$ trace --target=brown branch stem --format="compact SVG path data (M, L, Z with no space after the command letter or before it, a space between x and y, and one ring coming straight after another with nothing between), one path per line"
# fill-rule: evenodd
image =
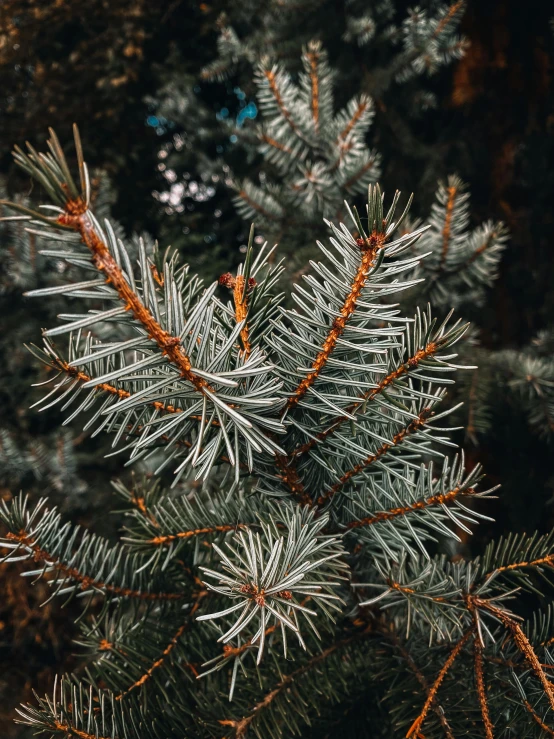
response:
M272 70L265 70L264 74L269 84L270 89L277 104L283 116L291 128L296 133L298 133L298 128L293 119L292 115L285 105L278 87L275 75Z
M164 600L178 600L185 596L181 593L154 593L138 591L103 582L83 574L76 569L57 560L39 546L26 532L22 531L18 534L7 532L6 538L17 543L33 552L33 557L36 562L41 562L49 566L53 566L57 571L81 584L81 590L92 588L105 591L121 597L134 598L145 601Z
M350 415L362 405L375 399L380 393L397 379L418 366L421 361L435 354L440 346L434 342L429 342L424 348L417 351L414 355L390 372L380 381L376 387L366 392L356 401L346 408L346 410ZM350 420L349 416L340 416L334 420L328 428L321 432L304 444L298 447L292 452L290 456L297 457L307 452L319 443L324 441L339 429L342 424Z
M288 401L286 408L291 409L297 406L308 390L315 382L322 371L335 348L338 340L343 332L347 322L355 311L357 302L366 283L368 273L373 265L378 252L383 246L385 239L385 234L375 232L361 244L362 258L349 292L345 299L339 315L333 322L321 349L314 360L310 372L300 383Z
M187 621L179 627L159 658L148 668L144 674L123 692L116 696L116 700L121 700L133 690L145 684L156 670L163 666L165 662L178 643L182 635L190 625L193 615L197 610L202 599L207 596L208 592L206 589L202 589L196 595L194 605L189 614ZM188 665L196 677L198 674L193 664Z
M288 675L283 676L277 685L260 701L256 704L249 715L239 720L219 720L220 724L233 727L235 738L244 737L251 723L262 710L270 705L275 698L298 678L307 672L314 666L324 661L332 654L339 649L358 639L363 638L370 633L369 625L365 630L357 634L336 642L329 647L313 657L305 664Z
M368 102L365 98L359 101L359 102L354 113L350 119L347 124L339 134L339 140L345 140L356 124L360 119L368 107Z
M406 735L407 739L413 736L418 736L419 731L425 719L441 685L449 670L464 646L473 632L473 627L466 632L453 648L429 691L427 699L419 715L411 726Z
M548 735L554 737L554 730L547 725L534 710L531 705L527 700L523 700L523 704L534 720L541 729Z
M546 675L536 654L530 642L519 624L507 613L501 609L493 605L487 601L474 596L469 596L472 605L487 611L496 617L507 629L515 645L525 658L541 683L551 707L554 711L554 687Z
M92 261L96 268L106 276L106 282L112 285L125 305L135 318L145 329L148 337L155 341L162 351L179 370L182 376L194 386L198 392L204 394L205 389L212 390L206 380L195 374L189 358L182 348L180 338L169 334L158 322L129 284L122 271L106 245L98 235L88 214L86 206L81 200L68 200L66 204L66 212L57 219L61 225L70 227L79 234L84 245L88 247L92 255Z
M483 660L483 647L477 632L474 637L474 667L477 693L479 701L484 729L486 739L494 739L494 726L491 721L487 698L486 684L485 684Z
M238 197L245 201L252 209L259 213L264 217L271 221L277 221L278 219L261 206L261 205L251 198L243 188L238 193Z
M310 64L311 97L311 102L312 116L316 133L319 131L319 85L318 68L319 54L313 51L306 54Z
M390 443L385 443L375 452L349 470L328 490L318 498L318 504L323 505L335 495L353 477L369 467L392 449L396 447L404 441L404 439L417 431L424 426L428 419L431 412L429 408L425 408L420 413L417 418L413 419L410 424L395 435Z
M278 453L274 458L275 464L280 474L279 476L288 487L291 492L301 505L312 505L312 500L305 489L303 484L298 474L294 460Z
M249 338L249 328L246 320L248 313L248 292L245 288L245 279L243 275L237 275L233 291L233 295L235 308L235 318L238 323L245 321L244 327L241 330L240 334L246 359L250 358L251 346Z
M391 640L394 646L412 671L428 698L430 691L430 687L424 675L418 667L409 651L401 642L392 623L389 628L385 632L386 636ZM454 739L452 731L444 714L435 696L432 699L431 707L437 716L445 733L446 739Z
M375 524L380 522L385 521L433 506L446 504L454 500L459 496L470 496L475 495L477 491L472 487L465 489L457 487L448 492L435 495L408 505L377 513L375 515L359 520L355 520L345 524L348 529L358 528Z
M356 172L343 184L343 188L348 191L366 172L372 169L375 163L373 158L370 158L363 167L362 167Z
M536 567L544 564L545 565L554 566L554 552L552 554L533 560L514 563L500 567L488 573L485 577L490 577L492 574L504 572L526 567Z
M164 545L180 539L186 539L198 536L221 532L236 531L237 529L244 528L245 524L236 523L238 524L228 524L218 525L179 532L177 534L161 535L148 540L146 543L156 545Z
M61 731L65 732L67 736L77 737L80 739L110 739L107 737L100 737L96 734L90 734L84 731L78 729L67 724L55 721L54 727L56 731Z

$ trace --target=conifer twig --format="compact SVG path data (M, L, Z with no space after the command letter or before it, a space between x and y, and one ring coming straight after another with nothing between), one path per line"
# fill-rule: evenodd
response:
M554 730L547 725L540 717L532 707L528 700L524 700L523 704L534 720L539 727L548 735L554 737Z
M348 294L345 299L339 315L333 322L321 349L316 357L308 374L299 384L293 394L289 397L286 408L290 409L295 408L309 389L315 382L322 371L335 348L338 340L343 332L348 320L355 311L357 302L366 283L368 273L373 265L379 250L383 247L386 237L384 233L375 231L365 240L359 238L362 257Z
M270 90L281 113L294 133L299 133L299 130L290 111L286 107L278 87L275 73L270 69L264 70L263 72L268 82Z
M337 482L323 494L318 499L318 504L323 505L335 495L353 477L369 467L392 449L396 447L404 441L404 439L417 431L425 425L431 413L430 408L424 408L414 420L394 436L391 443L385 443L375 452L371 454L364 460L343 474Z
M121 700L135 689L145 684L151 677L156 670L163 666L165 662L178 643L187 628L189 628L193 617L200 605L201 600L208 595L208 591L203 587L196 595L194 599L194 604L190 612L186 621L179 627L159 658L153 662L151 666L131 685L127 689L116 696L116 700ZM188 665L196 676L199 676L193 665Z
M384 632L391 641L409 667L424 690L426 695L429 696L430 688L424 675L418 667L413 657L406 647L401 642L394 628L392 622L387 630ZM446 739L454 739L454 736L444 713L437 701L435 696L432 702L431 707L437 716L445 733Z
M403 362L383 378L376 387L366 392L346 409L350 415L358 408L366 403L372 401L393 382L418 366L420 362L434 355L439 347L435 342L430 342L422 349L418 350L414 355ZM344 423L351 419L347 416L340 416L333 421L328 428L321 432L318 432L314 437L304 444L298 447L291 453L290 457L297 457L304 454L336 432Z
M63 731L67 736L74 737L78 739L119 739L113 736L111 737L101 737L96 734L90 734L86 732L73 727L68 724L55 721L54 725L52 728L56 731Z
M241 528L245 528L245 524L239 523L234 524L222 524L185 531L179 532L175 534L160 535L146 541L147 544L160 545L168 544L180 539L188 539L197 536L215 533L222 533L236 530Z
M554 712L554 687L546 675L536 654L529 640L518 623L509 614L486 600L474 596L470 596L472 604L476 607L484 609L496 617L507 629L515 645L525 658L542 685L551 707Z
M219 720L220 724L233 727L234 731L234 736L238 738L244 736L253 720L258 716L261 711L272 703L278 695L302 675L309 671L314 666L326 660L330 655L354 641L368 636L370 632L370 626L357 634L335 642L320 653L311 658L309 661L291 673L282 677L278 684L257 703L248 715L239 720Z
M312 499L306 490L299 476L294 460L284 455L278 454L274 458L275 465L280 473L279 477L287 486L293 495L301 505L312 505Z
M491 720L490 715L487 698L487 694L484 676L483 653L483 648L477 631L474 637L474 667L476 683L476 688L480 706L482 718L486 739L494 739L494 727Z
M429 691L427 699L419 715L411 726L406 735L407 739L413 736L417 736L420 729L431 707L439 688L451 667L464 646L473 632L473 627L466 632L453 648Z
M380 512L360 520L354 520L346 524L346 528L351 529L374 525L374 524L393 519L399 516L404 516L416 511L435 506L444 505L454 500L459 496L471 496L477 493L474 487L470 487L465 489L461 487L456 487L446 493L440 493L402 507L394 508Z
M310 49L307 53L307 58L310 64L311 96L311 102L312 116L314 123L314 127L317 135L319 128L319 84L318 69L319 55L314 44L310 44Z
M106 276L106 281L112 285L125 305L126 309L130 310L136 320L141 323L150 338L155 341L162 351L179 370L182 376L192 384L203 395L205 389L213 392L207 381L193 372L191 362L181 345L181 339L168 333L159 323L143 303L129 284L122 271L106 245L96 232L88 214L87 205L78 197L77 199L68 199L65 205L65 213L59 216L58 223L71 229L79 234L83 243L91 252L93 265Z
M69 566L54 558L47 552L38 546L34 540L24 532L17 534L8 531L4 538L18 543L29 551L33 553L33 557L36 562L43 562L46 566L51 566L73 580L80 583L83 590L90 588L106 591L114 595L126 598L132 598L145 601L170 600L179 600L184 598L184 593L154 593L134 590L96 580L92 577L82 574L75 568Z

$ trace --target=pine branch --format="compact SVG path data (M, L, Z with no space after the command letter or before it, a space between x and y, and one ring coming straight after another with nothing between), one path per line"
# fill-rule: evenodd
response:
M273 689L265 695L263 699L256 704L248 715L239 720L220 720L220 723L225 726L229 726L233 728L233 736L238 738L245 736L248 729L252 722L258 719L262 712L270 707L277 697L301 676L309 671L317 665L323 662L331 655L355 641L365 638L371 633L369 625L365 630L357 634L338 641L310 659L309 661L288 675L284 675Z
M400 516L404 516L417 511L436 506L441 506L445 505L461 496L466 496L470 497L478 494L476 490L472 487L466 487L458 486L445 493L441 493L411 504L401 508L394 508L360 520L351 521L345 524L347 529L352 529L359 528L390 520Z
M144 328L148 337L155 341L164 354L176 365L182 375L202 394L207 390L213 392L213 389L205 379L200 377L193 372L190 360L183 350L180 337L172 336L165 330L144 305L138 296L131 288L122 271L106 245L97 234L87 214L87 205L78 197L76 200L68 200L65 204L65 213L58 217L58 221L61 225L69 227L80 235L82 243L90 249L93 263L106 277L106 282L114 287L125 306Z
M58 356L52 356L52 364L60 370L83 383L91 383L93 379L91 376L73 366ZM92 386L94 390L98 390L117 397L121 399L127 399L133 397L132 393L126 390L107 383L103 382ZM166 413L184 413L183 409L174 406L170 404L166 404L159 401L153 401L149 404L157 410ZM198 421L202 420L202 416L189 415L188 417ZM212 425L219 426L218 421L211 421Z
M197 491L193 496L182 496L176 497L148 481L143 487L142 509L128 511L129 522L126 527L125 545L152 552L152 547L158 547L184 544L202 536L211 537L209 543L230 532L236 532L260 525L260 521L266 521L270 518L274 518L278 529L282 527L290 506L277 506L265 499L256 497L228 499L216 490L210 493ZM133 503L134 490L131 492L119 482L115 489L128 502ZM175 551L171 550L171 555L175 556Z
M181 539L189 539L193 537L218 533L223 533L237 530L245 527L247 525L240 523L234 524L226 524L209 527L200 528L192 530L178 532L177 534L160 535L146 541L146 543L158 546L161 545L168 544Z
M274 68L272 69L263 69L262 72L266 79L276 104L281 114L292 130L296 134L300 134L299 130L291 112L287 108L284 102L279 86L278 74Z
M21 717L17 722L28 724L37 733L46 733L51 736L60 732L65 736L80 739L126 739L129 735L129 727L134 724L138 716L134 709L129 710L122 702L116 703L106 691L85 688L74 679L66 676L56 679L52 698L46 696L42 698L37 697L38 707L25 705L18 712ZM145 726L144 739L154 739L154 735ZM105 735L108 730L109 736Z
M543 732L549 736L554 736L554 730L547 725L540 717L536 712L528 701L524 699L523 704L537 725L540 727Z
M278 220L277 216L271 213L258 202L250 196L243 186L238 192L237 197L244 201L253 211L257 212L269 221L273 221L277 222Z
M232 290L236 324L243 324L240 335L246 360L250 357L252 349L249 336L250 330L247 321L249 310L249 294L257 284L255 278L249 276L251 258L254 233L254 226L252 225L250 232L249 241L247 249L247 259L246 276L239 272L234 278L230 273L223 274L219 279L219 284L224 286Z
M486 580L496 574L507 574L514 573L520 586L533 587L527 576L526 569L533 568L544 574L544 569L551 570L554 564L554 542L552 533L541 536L535 533L530 536L525 534L511 535L489 544L479 564L480 575Z
M259 136L260 140L279 151L286 153L292 156L294 151L282 143L273 138L264 132L260 132ZM244 193L239 195L244 198ZM249 204L253 206L253 204L249 202Z
M416 251L423 257L414 274L428 279L420 288L428 294L433 305L456 306L462 303L473 304L483 302L485 287L490 286L498 274L497 267L508 236L507 230L502 222L495 223L488 221L470 231L469 195L466 184L457 176L451 174L445 183L440 183L429 219L430 228L417 245Z
M405 428L393 436L391 443L385 443L363 461L352 468L345 472L335 484L318 498L318 505L323 506L337 494L349 480L364 471L388 452L399 445L409 436L424 427L431 414L430 408L424 408Z
M490 718L484 674L483 657L483 648L477 632L474 637L474 665L477 695L478 696L486 739L494 739L494 735L493 731L494 727Z
M546 675L532 646L520 625L505 611L487 601L474 596L470 598L471 605L489 612L506 627L518 650L522 653L540 682L548 699L552 710L554 710L554 687Z
M371 107L371 99L365 96L361 96L358 100L352 115L340 132L339 137L340 140L346 140L358 122Z
M300 505L305 505L312 506L313 502L311 497L306 490L298 473L294 459L289 456L283 455L276 455L274 459L275 465L280 473L279 477Z
M430 687L425 677L415 662L414 658L400 640L392 623L383 632L387 638L391 640L395 648L412 671L428 698L430 693ZM454 739L454 736L447 720L444 712L438 702L435 695L432 699L431 706L438 718L444 731L446 739Z
M35 540L24 532L18 533L8 532L5 538L10 542L14 542L20 547L24 548L31 554L34 561L45 565L49 568L53 568L57 579L60 574L64 578L68 578L80 584L81 589L86 591L92 589L107 592L119 597L132 598L145 601L168 600L179 600L185 597L183 593L154 593L135 590L103 582L81 572L77 568L71 567L58 560L38 545Z
M460 11L465 7L465 0L456 0L458 1L450 5L447 11L443 16L437 25L431 37L433 39L438 38L446 29L446 28L458 18Z
M159 523L149 509L144 494L141 495L134 485L130 492L125 488L122 489L129 493L128 498L132 504L137 510L151 522L154 527L159 528ZM117 483L114 487L118 488Z
M200 606L202 599L208 595L208 591L202 588L193 598L194 604L189 613L187 619L177 630L164 650L159 658L155 660L147 670L131 685L124 691L118 694L115 699L119 701L123 699L130 693L137 688L142 687L152 677L153 673L164 665L179 642L186 630L190 628L194 615ZM198 676L198 674L194 668L193 672Z
M376 165L376 158L370 157L362 166L343 183L343 186L346 191L349 192L357 185L368 172L371 172Z
M357 301L366 282L369 271L373 267L378 253L385 242L385 233L381 231L375 231L367 239L359 239L362 255L361 260L349 293L346 297L338 318L334 319L332 326L319 353L313 363L310 373L300 382L293 395L288 398L287 409L295 408L309 389L314 383L324 368L338 341L348 320L355 310Z
M313 362L310 372L302 380L288 399L287 404L288 410L296 407L308 391L314 384L330 358L349 320L356 310L357 303L366 284L371 270L375 266L379 254L400 224L409 208L410 202L399 220L396 224L391 222L398 199L397 193L392 207L388 214L384 217L381 191L378 185L369 187L368 200L368 214L370 229L369 237L364 234L357 239L356 243L361 253L357 269L353 277L352 282L337 316L332 323L321 348Z
M316 136L319 132L319 101L320 89L319 72L318 67L320 58L319 49L316 45L312 44L306 53L307 58L309 62L311 87L311 108Z
M110 369L85 385L108 383L126 376L129 383L140 380L139 391L98 409L92 421L103 415L102 425L109 425L120 438L129 418L142 426L141 436L130 440L131 458L136 459L153 454L160 438L169 436L169 444L185 439L192 447L177 469L176 483L188 465L200 467L204 477L220 457L221 447L226 447L226 457L235 468L237 481L244 452L252 469L253 451L272 454L280 449L274 435L285 430L270 409L283 403L276 394L278 383L259 344L249 352L237 353L234 340L245 325L230 326L223 307L214 297L215 283L199 297L199 280L186 281L187 267L175 270L176 257L168 252L162 259L164 275L157 280L143 242L139 249L140 282L135 281L131 259L108 222L104 232L88 208L89 196L88 175L75 131L81 181L81 193L73 182L61 149L51 141L52 157L39 156L30 146L28 155L16 150L17 163L42 184L55 202L56 219L24 208L22 212L34 223L46 223L49 228L42 231L46 238L82 243L88 248L90 260L81 252L48 250L50 256L62 256L70 263L90 269L90 262L107 280L107 285L102 278L71 286L34 291L35 297L63 293L80 297L124 301L124 306L102 311L91 311L84 316L61 315L69 324L45 331L47 336L76 331L103 321L125 322L136 334L131 340L108 343L106 347L92 346L90 355L73 360L69 365L94 364L102 357ZM278 300L266 292L277 279L281 267L269 269L256 294L261 296L253 324L259 331L277 308ZM171 419L159 418L157 406L150 414L141 413L149 401L176 397L181 398L186 411ZM264 267L263 248L256 259L257 270ZM143 357L129 364L129 353L134 350ZM188 416L201 413L200 427ZM125 423L115 426L119 416L125 417ZM169 459L174 458L180 451L176 447Z
M302 455L309 451L320 442L324 442L327 438L333 434L346 422L351 420L350 415L354 413L360 406L364 406L367 402L371 402L385 389L399 378L418 366L420 362L434 355L440 347L440 343L430 342L422 349L418 350L415 354L391 371L380 381L376 387L368 391L361 396L359 400L347 407L348 416L342 416L334 420L326 430L317 433L316 436L294 450L290 456L294 458Z
M238 614L238 618L218 640L222 642L229 642L248 628L255 630L251 640L258 643L257 664L261 662L265 645L265 630L273 619L280 625L283 636L283 648L286 655L287 647L285 627L294 633L301 646L306 650L306 644L301 634L299 618L303 619L315 635L321 637L311 618L318 612L300 604L309 595L311 603L329 616L341 608L334 602L342 600L334 593L340 583L332 578L344 579L343 571L348 567L340 560L343 551L340 540L322 532L329 520L325 515L315 519L314 512L305 508L288 514L280 529L274 519L268 524L261 523L261 531L254 534L252 530L238 531L224 551L214 544L213 549L221 559L224 573L202 567L206 577L217 580L218 585L206 582L208 589L226 597L233 605L217 612L198 616L199 621L219 619L231 614Z
M123 400L132 399L136 395L120 387L103 382L94 385L92 377L63 359L55 352L52 346L47 344L47 355L51 362L50 366L63 372L69 377L74 378L88 387L92 387L92 391L99 391ZM148 405L160 413L175 414L185 414L185 409L160 401L151 401ZM175 439L165 434L158 437L161 443L190 449L193 443L186 439ZM143 425L130 424L126 425L127 438L141 438L141 434L147 427ZM187 413L186 418L203 424L203 416ZM232 465L232 460L222 453L218 458L222 462ZM217 420L213 419L208 422L211 427L220 428L222 424ZM239 468L246 469L245 465L239 462Z
M554 553L536 559L528 561L516 562L503 566L497 568L486 575L486 577L492 576L494 574L516 570L521 568L534 567L539 567L542 565L546 565L552 567L554 564Z
M468 267L476 261L502 234L494 230L492 230L486 234L486 236L480 246L479 245L465 262L457 268L458 272Z
M422 725L435 699L437 693L443 681L459 654L470 637L473 633L473 627L466 632L453 648L429 691L428 696L420 713L409 729L406 735L407 739L413 736L418 736Z
M79 529L62 523L60 514L55 509L43 511L45 500L40 501L31 511L28 507L28 500L21 495L9 503L2 502L0 509L0 518L8 530L0 544L9 551L4 559L10 561L17 557L33 561L40 565L37 574L45 575L53 572L53 577L48 579L54 594L69 592L72 596L79 590L87 592L101 592L110 597L133 599L144 602L180 601L185 598L186 592L168 592L164 590L170 578L156 571L155 565L146 575L141 565L147 564L144 559L131 553L120 545L112 546L105 540L86 531L78 541ZM177 579L173 573L173 582Z
M110 737L101 737L96 734L98 733L91 734L65 723L55 721L51 729L57 732L62 732L69 737L76 737L79 739L119 739L112 734Z

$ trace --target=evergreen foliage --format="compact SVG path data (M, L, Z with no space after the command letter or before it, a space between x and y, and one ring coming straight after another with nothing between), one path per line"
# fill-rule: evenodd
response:
M320 3L315 13L312 0L303 0L282 6L247 2L228 9L219 19L218 57L204 68L202 87L185 85L181 74L170 74L158 94L150 99L158 115L171 120L180 133L161 150L163 174L168 176L169 189L157 194L170 214L182 212L184 203L171 207L173 189L186 190L190 170L204 186L219 182L231 189L237 212L246 222L255 222L261 239L279 243L289 259L296 258L297 270L313 255L310 248L317 238L324 238L323 219L344 220L343 203L364 192L368 184L381 178L381 154L367 139L383 138L383 123L375 132L372 127L376 106L388 126L394 130L395 147L409 156L424 146L413 132L413 121L436 104L435 94L426 82L437 70L462 56L467 44L457 31L465 8L464 2L426 2L407 11L400 2L386 1L373 4L369 12L365 3ZM217 114L221 124L218 136L214 131L214 113L205 105L206 91L214 87L225 100L232 89L248 107L235 112L237 98ZM168 229L173 242L183 240L179 230Z
M295 242L299 242L314 230L319 231L322 217L333 218L341 212L345 198L364 192L379 177L379 158L364 142L373 117L373 103L366 94L354 98L340 111L335 110L332 87L333 79L326 53L318 42L310 42L302 55L303 70L297 85L282 66L273 64L265 56L260 64L256 77L258 100L263 122L256 130L254 144L268 166L277 170L278 179L272 179L270 171L256 183L249 179L236 182L235 205L240 216L247 221L254 220L261 230L273 236L295 231ZM291 213L295 213L295 222L291 223Z
M340 72L331 68L321 43L310 41L302 54L303 69L296 84L285 63L271 64L268 56L262 56L255 79L262 122L257 126L253 137L250 129L233 129L243 143L261 157L257 180L228 178L236 193L234 201L241 218L254 221L267 237L285 242L285 248L302 273L302 260L312 255L308 245L314 234L321 235L318 219L325 218L340 221L344 218L343 203L380 175L380 155L367 146L367 135L373 116L373 99L364 92L350 101L342 111L334 113L333 89ZM498 276L499 263L509 238L505 223L488 220L473 228L467 185L456 175L449 175L444 182L439 182L430 214L407 224L414 229L426 222L430 227L411 249L422 257L413 268L413 279L422 281L400 299L407 308L426 298L440 312L454 306L480 321L476 309L485 305L488 290ZM458 394L465 406L463 421L470 439L477 444L490 431L491 407L499 402L498 387L502 387L527 414L532 432L552 438L551 355L540 357L533 344L523 351L505 350L494 352L479 349L475 331L462 351L469 364L479 363L480 371L460 384ZM453 29L463 7L439 8L439 17L449 23L437 21L451 44ZM405 24L409 38L418 38L419 14L410 14ZM421 30L422 48L430 42L425 33L437 34L437 26L430 22ZM236 38L236 42L251 61L256 58L253 49ZM221 73L224 56L231 63L230 41L216 64ZM394 12L389 5L387 12L391 18ZM455 48L462 53L463 43ZM395 79L402 82L406 74Z
M435 307L446 309L453 307L467 310L482 306L486 298L486 288L491 286L498 275L498 267L508 236L508 231L502 222L487 221L476 228L470 229L471 216L467 186L458 176L450 175L445 183L439 183L429 217L425 220L430 227L418 242L415 248L423 257L418 265L416 276L423 279L421 289Z
M416 245L428 232L424 226L409 227L398 191L387 205L378 185L369 185L366 213L345 206L348 224L327 221L328 239L318 244L321 259L292 291L292 308L274 291L283 266L251 237L243 265L218 280L231 293L231 302L221 300L217 281L206 288L173 253L144 240L126 245L109 220L94 215L88 171L76 130L77 180L53 132L46 153L15 148L15 160L44 190L49 200L36 210L23 203L7 204L44 243L43 256L69 264L64 283L31 291L37 300L69 298L69 307L45 333L35 355L55 371L42 407L58 405L65 415L112 436L114 448L131 462L148 459L152 469L173 471L173 490L148 478L132 488L115 486L126 508L126 527L118 544L65 522L57 510L19 498L0 504L6 559L32 562L30 575L47 579L53 596L83 600L81 644L87 655L80 673L59 676L51 694L20 710L21 721L50 736L156 739L187 736L315 736L337 730L336 718L353 712L357 736L543 736L553 731L552 614L547 606L554 555L552 536L513 536L491 544L481 558L464 559L455 551L461 535L491 513L491 488L483 487L481 467L467 468L462 454L453 455L446 389L461 368L454 346L467 334L469 325L449 315L438 321L427 307L408 317L398 306L399 296L416 285L423 254ZM499 237L493 257L469 272L471 282L486 284L502 244ZM539 611L525 622L521 596L535 597Z
M327 2L326 11L336 18L337 24L344 24L343 40L373 52L380 46L387 48L387 64L374 71L374 85L381 90L393 80L404 81L417 75L434 73L439 67L460 56L465 48L464 39L459 36L457 29L465 8L464 2L445 3L429 0L405 12L395 0L383 0L368 8L366 3L353 0L338 11ZM339 28L329 25L322 27L318 17L314 17L312 0L300 0L300 2L286 3L285 10L269 3L261 10L255 2L245 2L229 16L224 14L219 18L220 32L218 43L219 56L204 69L203 76L208 79L223 79L234 73L240 64L255 65L262 55L268 54L274 58L294 59L300 47L312 38L331 33L336 38ZM236 21L242 32L237 32L233 26Z
M73 279L72 267L64 261L43 255L47 245L33 229L28 229L25 221L1 208L4 219L0 224L0 238L3 248L0 269L0 299L5 319L1 349L2 389L21 410L18 414L4 415L0 429L0 482L15 491L22 486L30 492L49 492L64 509L91 507L83 494L87 489L99 504L103 491L89 478L86 482L83 467L92 460L80 448L83 436L70 427L59 428L59 417L37 421L36 410L42 399L42 391L38 389L46 378L23 344L34 339L44 325L54 320L66 302L59 290L66 280ZM107 217L114 196L105 173L94 171L92 179L92 196L97 213ZM40 307L25 297L34 290L46 290L53 297ZM19 197L16 201L25 208L30 205L29 198ZM116 232L121 233L121 227L113 221ZM1 193L5 200L6 190L2 184Z

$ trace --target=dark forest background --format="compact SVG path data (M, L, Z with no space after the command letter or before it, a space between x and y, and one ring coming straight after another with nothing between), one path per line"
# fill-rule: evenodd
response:
M61 141L69 141L72 122L78 122L89 165L107 175L112 212L127 234L146 232L177 249L210 280L237 264L246 228L234 211L228 191L217 182L207 200L187 199L183 213L168 213L153 193L168 187L159 168L159 150L178 135L195 138L196 112L191 109L188 124L157 117L157 102L168 80L180 79L193 88L213 125L205 144L208 156L225 147L240 173L241 159L229 147L228 134L219 130L216 117L222 108L237 110L236 79L221 83L202 82L200 70L214 58L218 18L229 2L152 2L145 0L4 0L0 7L0 175L7 194L33 194L14 170L10 154L13 143L44 144L48 126L54 126ZM431 82L440 106L407 130L387 115L386 105L377 106L372 142L384 155L383 189L413 191L424 212L432 201L437 180L455 171L470 185L474 223L487 219L504 220L512 235L481 321L484 345L492 349L521 347L554 322L553 262L554 137L553 44L550 3L513 0L471 0L460 28L471 44L463 59L443 68ZM0 736L24 736L12 722L14 705L31 698L30 684L46 692L57 669L72 669L70 611L53 604L40 608L46 592L43 584L30 588L15 565L0 565ZM492 431L478 447L467 446L469 463L482 462L492 484L502 483L494 524L484 526L470 546L476 553L488 537L510 530L550 529L553 525L554 455L550 440L526 433L524 412L501 404L494 410ZM57 416L39 417L27 408L34 360L21 349L24 342L37 341L41 310L8 285L0 294L0 426L16 439L45 438L57 425ZM118 459L103 460L99 443L82 435L70 441L86 486L79 494L76 518L83 523L102 518L103 496L111 478L122 473ZM18 482L0 470L1 495L7 499L21 487L36 496L52 484L24 474ZM198 161L190 154L190 177L200 182ZM5 260L9 243L0 243L0 260Z

